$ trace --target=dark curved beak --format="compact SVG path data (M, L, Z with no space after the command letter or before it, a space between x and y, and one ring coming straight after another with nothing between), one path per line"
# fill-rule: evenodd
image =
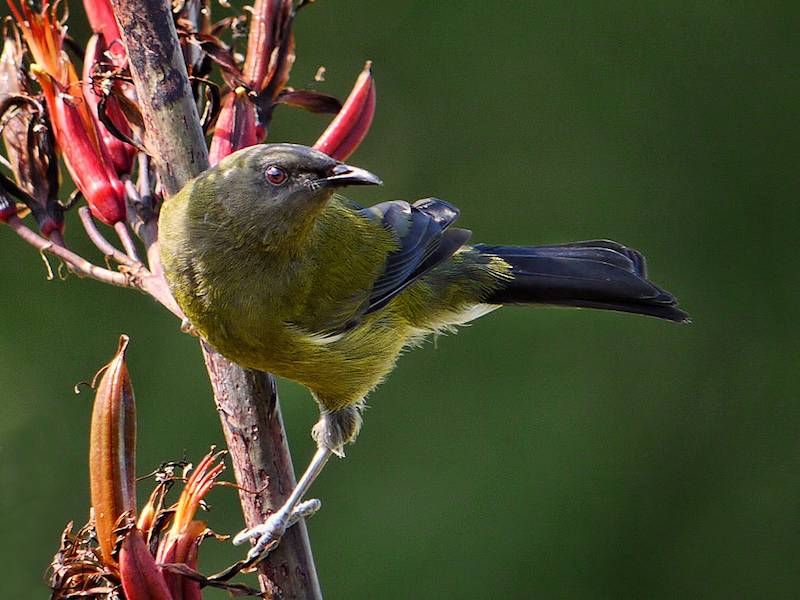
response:
M322 187L340 187L356 185L382 185L382 180L372 173L363 169L343 164L338 164L333 168L330 176L317 180L316 183Z

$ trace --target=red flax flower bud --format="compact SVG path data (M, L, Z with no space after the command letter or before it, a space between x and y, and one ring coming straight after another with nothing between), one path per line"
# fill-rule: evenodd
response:
M249 86L260 87L267 76L271 61L277 61L277 55L273 60L273 55L276 45L279 41L282 11L288 15L292 6L283 6L287 4L285 0L256 0L252 8L245 62L242 74L245 81Z
M106 44L102 34L95 34L90 39L86 49L83 67L83 93L96 129L99 134L116 171L118 175L130 174L136 154L136 148L112 135L109 131L100 121L98 115L98 106L103 92L96 84L96 79L95 75L101 67L106 51ZM130 138L133 134L115 96L108 92L104 108L106 115L120 132ZM106 79L107 84L113 85L112 80Z
M284 84L294 56L289 50L293 45L291 30L291 23L294 14L292 0L256 0L252 8L245 62L239 78L247 87L241 86L226 95L221 108L210 147L209 160L212 166L231 153L258 143L265 136L265 129L257 124L255 99L248 97L248 89L253 91L253 97L269 85L273 78L283 78L282 83L276 82L273 87ZM285 37L285 50L281 43ZM272 105L272 96L267 103Z
M371 61L367 61L349 96L340 111L314 145L315 149L319 150L340 161L346 160L358 147L366 135L372 122L375 110L376 96L374 80L371 71Z
M224 464L219 460L223 454L211 451L198 464L187 481L175 508L172 525L167 533L160 541L156 557L158 564L180 563L196 570L199 544L210 533L205 522L193 519L203 498L214 485L217 478L224 469ZM164 569L163 574L174 600L201 600L200 583L180 574Z
M81 85L74 67L62 49L65 32L58 20L54 6L45 0L41 13L33 13L23 1L18 9L13 0L7 2L22 31L29 49L35 61L31 68L44 93L57 144L64 156L65 162L74 182L82 193L94 215L107 224L113 224L124 219L126 215L126 205L124 187L116 173L81 92Z
M126 600L181 600L181 598L172 595L140 531L134 528L127 532L121 546L120 553L120 576Z
M225 99L216 123L214 135L211 142L209 152L209 159L211 166L215 165L225 157L237 150L257 144L259 140L256 128L256 112L254 104L247 96L247 92L242 86L226 95Z
M121 35L109 0L84 0L83 5L92 31L103 36L107 44L111 49L111 54L114 59L115 65L120 66L124 63L126 56L125 48L121 41Z
M91 422L89 462L92 506L94 510L95 528L103 559L108 564L113 564L114 530L118 519L125 513L136 511L135 478L135 456L136 420L134 395L125 360L125 355L129 339L123 335L120 339L117 352L111 361L101 371L102 375L97 389Z

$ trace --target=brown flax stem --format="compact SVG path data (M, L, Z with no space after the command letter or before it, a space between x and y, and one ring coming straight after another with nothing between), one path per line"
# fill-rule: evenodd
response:
M126 46L146 128L145 142L158 171L163 188L168 195L176 193L185 183L208 167L207 151L168 4L158 0L111 0ZM240 497L247 527L263 522L271 510L277 507L295 484L295 480L273 380L269 375L242 369L204 345L204 354L217 406L238 484L246 490L268 490L258 494L241 493ZM281 544L259 567L261 588L272 597L278 589L282 598L322 600L305 525L302 521L288 531Z

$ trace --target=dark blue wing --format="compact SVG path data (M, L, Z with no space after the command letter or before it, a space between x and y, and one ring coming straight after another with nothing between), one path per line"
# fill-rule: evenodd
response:
M418 201L411 205L404 201L385 202L359 211L364 217L377 221L397 238L399 248L388 255L382 273L376 280L361 314L362 316L383 308L396 296L420 277L446 260L467 242L472 233L466 229L447 229L459 216L458 209L446 202L434 197Z

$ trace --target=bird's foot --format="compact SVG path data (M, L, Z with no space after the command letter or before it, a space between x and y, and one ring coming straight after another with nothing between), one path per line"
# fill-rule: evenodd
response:
M191 323L187 317L184 317L181 322L180 328L181 332L197 337L199 337L199 333L195 327Z
M317 499L312 499L299 503L293 507L285 505L269 517L265 523L239 532L233 539L233 544L239 545L249 540L255 540L255 544L249 551L246 559L248 563L254 564L265 558L279 543L286 530L300 520L311 516L321 508L321 501Z

